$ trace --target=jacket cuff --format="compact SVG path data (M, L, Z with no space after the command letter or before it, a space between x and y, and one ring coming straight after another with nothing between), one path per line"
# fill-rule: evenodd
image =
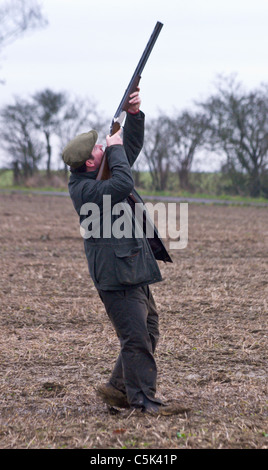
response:
M127 111L127 112L132 115L136 115L140 113L140 110L139 110L135 112Z

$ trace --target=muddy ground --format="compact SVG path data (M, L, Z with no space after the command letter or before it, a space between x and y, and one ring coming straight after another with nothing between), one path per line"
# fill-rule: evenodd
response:
M94 386L107 380L119 350L119 344L89 276L76 214L68 197L1 194L0 219L1 223L0 246L1 265L0 290L1 316L0 448L10 448L161 449L267 449L267 325L268 281L267 276L268 212L266 208L207 205L189 205L189 242L187 248L171 252L174 264L160 265L165 281L151 287L159 310L161 336L156 354L158 369L158 396L165 399L177 399L191 408L190 413L169 417L150 417L137 415L126 410L111 413L95 395Z

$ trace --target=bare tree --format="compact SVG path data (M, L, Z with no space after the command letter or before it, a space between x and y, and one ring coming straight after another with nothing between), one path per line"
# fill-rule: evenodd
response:
M33 30L47 25L47 21L42 14L42 6L37 0L5 0L0 7L0 23L1 27L0 32L0 53L8 45L17 39L27 31ZM4 84L4 81L0 79L0 84Z
M201 113L184 111L174 119L170 119L170 131L172 146L172 152L174 164L174 168L178 173L181 188L185 190L190 190L190 185L189 176L196 151L203 145L206 139L206 135L208 128L209 122L204 113Z
M0 22L1 26L0 35L0 50L15 40L27 30L31 30L47 25L47 20L43 17L41 4L35 0L6 0L0 7Z
M13 170L14 184L21 182L21 178L26 178L32 175L37 168L37 165L43 155L44 150L43 145L40 141L36 132L32 118L34 111L34 106L28 102L22 99L17 97L14 104L5 106L1 111L0 116L0 133L2 146L7 155L8 164L10 164Z
M107 134L108 124L98 111L96 105L93 101L79 97L71 97L65 92L57 93L47 89L32 96L28 100L16 97L14 104L3 107L0 111L0 136L3 143L3 147L7 154L8 163L11 160L14 171L14 179L18 181L18 176L28 177L34 172L42 159L46 157L47 177L51 175L51 163L52 157L61 154L63 148L70 139L80 132L85 132L92 128L98 131L100 138Z
M211 142L212 148L225 153L226 157L225 171L228 171L234 183L241 180L237 176L242 173L248 175L248 186L250 195L254 197L260 195L261 187L261 175L267 169L268 159L268 86L264 85L253 91L245 92L237 81L232 78L222 78L218 87L217 93L210 97L202 106L210 118L211 126Z
M46 165L47 175L49 178L51 171L51 164L52 150L51 139L53 135L57 134L59 123L63 116L64 110L66 106L67 100L67 96L64 92L60 92L56 93L49 89L43 90L45 91L38 92L33 95L33 101L35 105L35 111L33 117L35 124L36 128L42 132L45 138L47 155L47 161Z
M155 190L162 190L166 189L169 175L171 159L172 153L171 154L170 133L170 122L167 116L161 114L161 116L152 120L147 123L143 148L143 154L149 169L152 180L152 185Z

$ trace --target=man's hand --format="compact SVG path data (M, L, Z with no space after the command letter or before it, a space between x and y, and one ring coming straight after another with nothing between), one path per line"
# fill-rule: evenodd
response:
M111 136L109 135L106 136L106 139L107 147L114 145L123 145L123 142L121 136L122 128L120 128L116 133Z
M141 103L141 99L139 95L140 88L138 87L137 86L137 91L131 94L130 97L129 103L130 105L127 111L132 114L135 114L139 112L140 107Z

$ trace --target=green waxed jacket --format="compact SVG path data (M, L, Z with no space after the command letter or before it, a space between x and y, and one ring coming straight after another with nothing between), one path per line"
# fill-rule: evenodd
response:
M143 233L143 225L148 214L144 215L142 219L134 218L133 205L133 199L128 199L131 193L134 197L134 201L143 204L142 200L134 188L131 167L142 149L144 134L144 114L140 112L136 115L127 114L124 129L124 135L123 139L124 145L114 145L107 148L106 153L112 177L108 180L96 181L97 171L77 173L73 171L69 181L69 192L75 209L80 217L80 224L85 229L89 224L90 230L83 231L84 245L90 274L95 285L98 290L118 290L150 284L161 281L162 277L156 259L172 262L154 226L154 236L150 239ZM98 220L95 225L94 216L88 217L92 212L92 202L97 209ZM123 212L124 223L121 227L120 237L115 229L117 220L118 227ZM104 204L105 197L108 202Z

